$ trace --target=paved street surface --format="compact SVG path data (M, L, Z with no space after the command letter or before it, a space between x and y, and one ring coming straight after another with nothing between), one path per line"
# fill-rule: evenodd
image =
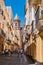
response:
M0 56L0 65L27 65L31 64L34 65L32 60L31 59L26 57L24 54L20 55L16 54L12 54L11 56L6 56L4 55Z

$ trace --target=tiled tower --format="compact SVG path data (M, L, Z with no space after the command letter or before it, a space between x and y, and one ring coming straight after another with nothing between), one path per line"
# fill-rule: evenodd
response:
M16 15L14 19L13 23L14 35L14 43L18 44L19 48L22 48L22 43L21 38L20 27L20 20L17 14Z

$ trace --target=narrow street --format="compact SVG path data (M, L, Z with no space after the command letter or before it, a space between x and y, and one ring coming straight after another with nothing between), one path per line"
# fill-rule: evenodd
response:
M32 60L30 58L26 59L28 58L23 54L22 55L14 54L10 55L12 56L8 56L4 55L0 56L0 65L32 65L30 64L34 65Z
M0 0L0 65L43 65L43 0Z

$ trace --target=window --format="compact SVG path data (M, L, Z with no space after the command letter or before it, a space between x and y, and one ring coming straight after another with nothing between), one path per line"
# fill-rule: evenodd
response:
M1 6L0 4L0 8L1 10Z
M0 10L1 8L1 3L0 5Z
M3 11L1 6L1 2L0 4L0 15L1 13L3 17Z
M17 23L15 23L15 26L17 26Z
M31 29L29 28L31 27L27 26L27 30Z
M42 15L43 14L43 10L41 10Z
M43 19L43 10L41 10L41 19Z
M5 21L5 17L4 15L4 19Z
M33 33L34 25L33 20L32 22L32 31Z
M0 5L0 15L2 13L1 6L1 2Z

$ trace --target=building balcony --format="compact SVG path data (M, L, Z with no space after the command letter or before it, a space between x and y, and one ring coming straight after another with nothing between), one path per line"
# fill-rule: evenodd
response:
M40 30L38 31L43 30L43 20L39 20L39 22L37 24L37 29Z
M42 38L43 36L43 20L39 20L34 31L33 32L34 36L35 35L39 34Z
M39 31L40 36L43 37L43 20L39 20L38 25L37 23L37 28Z
M34 4L35 6L36 2L35 0L31 0L29 1L31 6L32 5Z
M43 9L42 5L39 5L35 15L36 19L36 27L34 31L35 34L40 33L42 34L43 28Z
M30 4L33 5L33 4L37 6L39 4L41 4L42 0L30 0Z

